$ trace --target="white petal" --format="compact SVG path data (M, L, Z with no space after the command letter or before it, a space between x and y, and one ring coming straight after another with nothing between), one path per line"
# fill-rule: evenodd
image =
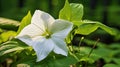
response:
M58 54L63 54L61 55L67 56L68 52L66 44L67 43L63 42L65 41L59 38L53 37L52 39L56 45L54 47L53 51Z
M57 36L61 38L65 38L72 29L73 24L70 22L63 20L56 20L52 25L52 27L50 29L51 33L53 33L52 37L53 36Z
M39 10L36 10L32 18L32 24L36 24L35 25L40 27L41 29L45 29L49 28L51 24L55 21L53 17L47 13L44 12Z
M42 60L46 58L51 51L53 50L54 46L54 44L52 40L50 39L46 39L38 41L34 46L33 44L33 47L37 55L37 62Z
M26 36L22 36L16 37L25 43L30 46L35 45L38 41L43 40L44 37L43 36L39 36L32 38L28 36L24 35Z
M41 36L44 32L40 29L34 25L32 24L31 24L27 26L19 33L21 34L19 34L15 37L21 40L26 43L26 44L31 45L32 38L34 38L38 36Z
M39 28L33 24L29 24L31 25L26 26L19 34L17 37L26 35L31 37L35 37L39 35L41 35L45 32L43 31Z

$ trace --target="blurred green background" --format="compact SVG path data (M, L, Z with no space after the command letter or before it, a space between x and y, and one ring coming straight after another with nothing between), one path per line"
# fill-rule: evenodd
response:
M58 18L59 13L60 9L62 9L64 5L65 0L0 0L0 17L8 18L13 19L18 21L22 21L20 20L26 15L28 11L31 11L32 15L36 9L39 9L44 11L50 13L53 17ZM69 0L70 3L82 3L84 6L84 14L83 19L87 19L95 21L99 21L108 26L113 27L119 30L120 28L120 0ZM115 42L119 42L120 40L120 35L116 36L112 36L107 33L104 31L96 31L96 32L91 34L88 38L93 39L100 38L102 42L108 43Z
M64 3L65 0L0 0L0 17L10 18L12 19L19 20L19 21L26 15L29 10L33 13L36 9L39 9L45 11L49 13L56 18L58 17L59 10L63 7ZM84 18L86 18L92 20L96 20L101 22L109 26L116 27L120 29L120 21L119 23L120 19L119 21L120 17L120 0L69 0L69 2L82 3L84 6Z
M74 36L73 41L72 43L77 46L80 41L80 37L85 37L85 39L83 41L81 46L84 46L92 47L98 38L100 39L100 42L98 44L97 49L94 50L93 54L99 55L101 57L97 57L93 56L95 58L97 58L97 60L95 59L92 60L96 61L96 66L97 64L100 65L96 67L103 67L104 64L111 63L119 64L120 66L120 0L69 0L70 3L82 3L84 6L84 14L83 19L87 19L95 21L99 21L108 26L113 27L118 31L118 35L113 36L109 34L104 31L99 29L93 33L87 36L79 35ZM3 22L3 27L1 23L0 30L0 44L12 39L12 37L16 36L16 30L17 30L19 25L18 23L16 24L17 21L21 21L21 20L30 10L32 14L33 14L36 9L39 9L49 13L55 18L58 18L59 12L61 8L63 8L65 0L0 0L0 17L7 18L14 19L10 21L9 19L11 25L5 26L4 24L8 22L4 21L1 21L0 19L0 22ZM90 50L92 48L87 48L85 47L86 49L82 51L84 52L88 52L88 53L85 54L88 54ZM109 66L104 66L106 67L110 67L111 65ZM13 21L14 20L18 20L16 21L14 21L14 24ZM101 59L102 57L102 61ZM114 67L113 65L112 67ZM9 28L6 28L7 27ZM101 65L103 66L100 66Z

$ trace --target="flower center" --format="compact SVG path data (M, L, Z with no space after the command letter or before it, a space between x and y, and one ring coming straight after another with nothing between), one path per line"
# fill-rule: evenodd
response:
M46 37L44 38L48 38L47 39L51 37L51 34L50 33L46 31L46 32L41 35Z
M46 36L45 36L47 39L51 37L51 35L50 34L46 34Z

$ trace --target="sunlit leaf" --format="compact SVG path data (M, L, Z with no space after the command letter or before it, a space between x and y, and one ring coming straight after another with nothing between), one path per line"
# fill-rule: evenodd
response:
M70 4L71 10L70 22L71 21L81 21L83 16L83 5L82 4L72 3Z
M27 15L22 19L21 23L17 32L18 35L22 29L26 26L31 23L31 15L30 10Z
M70 20L71 12L71 8L69 3L68 0L66 0L65 3L64 7L60 10L59 17L60 19L69 20Z
M107 26L99 22L86 20L83 20L82 24L83 22L83 24L79 26L80 27L76 30L76 34L79 34L88 35L93 32L99 28L103 29L104 30L110 34L112 35L116 35L116 31L114 31L114 29Z
M0 33L4 32L3 31L0 27Z
M75 3L71 3L69 4L68 0L66 0L65 4L63 8L63 10L62 8L59 14L59 18L62 19L67 20L72 22L76 25L78 25L76 26L80 25L83 15L83 5L81 4Z
M2 41L5 42L10 39L16 36L16 32L14 31L6 31L8 32L3 32L0 36Z
M97 30L98 26L96 23L91 23L87 24L84 24L80 25L78 29L77 29L75 33L77 34L88 35L96 30Z

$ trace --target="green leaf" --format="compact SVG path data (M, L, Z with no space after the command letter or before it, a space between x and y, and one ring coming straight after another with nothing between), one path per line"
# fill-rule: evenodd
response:
M59 14L59 18L62 19L67 20L72 22L76 25L78 25L76 26L80 25L83 15L83 5L81 4L73 3L69 4L68 0L66 0L64 7L62 8Z
M120 67L120 65L112 64L106 64L102 67Z
M0 56L2 56L9 53L16 51L23 50L28 48L28 46L22 42L18 40L14 41L9 41L0 45Z
M81 4L72 3L70 4L71 10L71 17L70 15L71 18L70 19L72 22L77 21L81 21L83 16L83 5Z
M15 30L15 32L20 24L19 23L19 21L14 20L6 18L0 17L0 28L10 30Z
M113 58L115 54L116 53L112 50L108 49L104 47L102 48L100 47L96 49L91 53L98 55L100 57L98 58L103 58L106 63L112 61Z
M4 32L3 31L0 27L0 33Z
M44 60L38 63L36 63L34 67L70 67L70 65L77 63L77 60L71 55L70 55L66 57L59 55L57 57L56 55L54 59L51 55L51 57L48 57Z
M74 32L77 34L88 35L93 32L99 28L103 29L104 30L110 34L112 35L116 35L116 31L114 31L114 29L107 26L99 22L95 21L83 20L82 24L79 26L79 28Z
M82 61L87 61L92 64L93 63L96 61L91 58L85 57L83 57L79 60Z
M115 49L115 50L120 49L120 43L113 43L109 45L110 48Z
M113 61L116 63L120 65L120 58L113 58Z
M14 31L6 31L8 32L4 32L0 35L2 42L5 42L10 39L16 36L16 32Z
M12 64L12 67L34 67L34 66L36 62L36 57L35 56L27 55L23 57L23 55L21 58L17 58L20 60L18 60Z
M30 10L27 15L22 19L21 23L17 32L18 35L24 27L31 23L31 15Z
M70 44L73 39L74 35L73 37L74 33L73 31L69 33L65 40L66 40L67 44Z
M64 7L60 10L59 14L59 18L62 19L66 20L70 20L71 12L71 8L69 3L68 0L66 0L65 3Z
M88 23L90 24L83 24L79 26L79 28L74 32L77 34L88 35L93 32L98 28L97 24L93 23L92 24Z
M52 55L54 54L50 55L45 59L39 62L36 62L36 56L25 56L23 57L13 64L13 67L16 67L16 65L26 66L35 67L68 67L73 64L77 63L77 60L71 55L70 55L66 57L59 55Z

